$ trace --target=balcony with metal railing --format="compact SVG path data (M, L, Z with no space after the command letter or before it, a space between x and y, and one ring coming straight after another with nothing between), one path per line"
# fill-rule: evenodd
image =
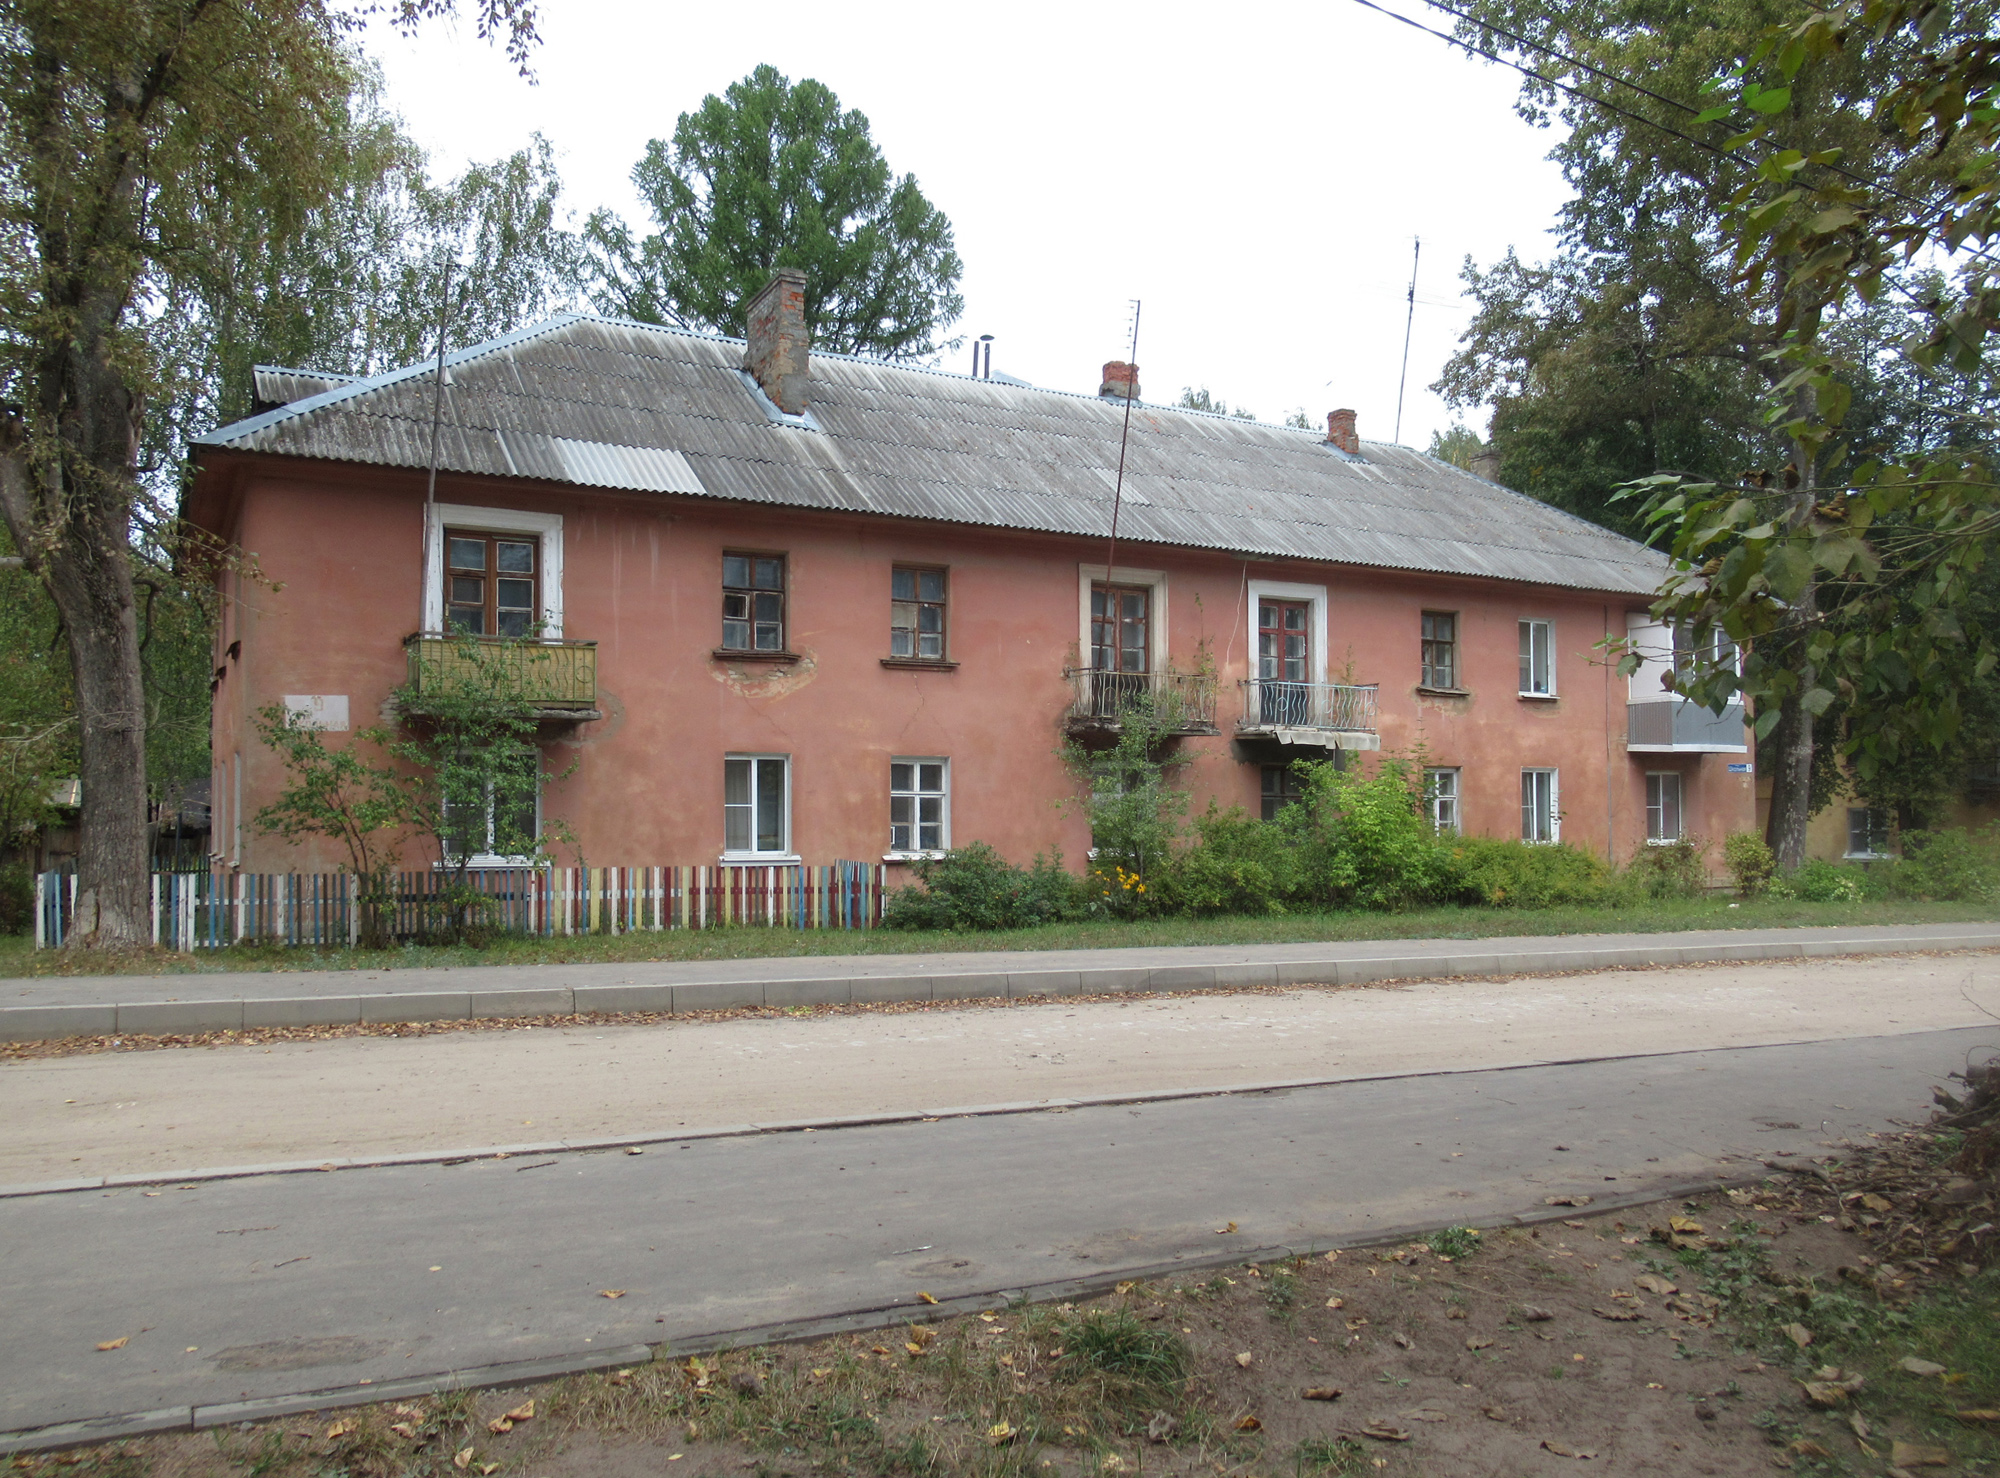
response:
M507 638L419 632L405 639L408 684L422 709L426 698L476 693L517 700L537 710L545 718L581 721L597 718L596 642Z
M1282 744L1330 749L1375 750L1381 746L1377 729L1378 685L1333 684L1252 678L1240 683L1244 710L1236 728L1239 737L1272 739Z
M1215 722L1215 682L1212 674L1168 671L1142 673L1101 671L1087 668L1070 668L1063 674L1073 690L1066 723L1071 733L1119 733L1127 716L1148 706L1173 735L1202 735L1218 733Z

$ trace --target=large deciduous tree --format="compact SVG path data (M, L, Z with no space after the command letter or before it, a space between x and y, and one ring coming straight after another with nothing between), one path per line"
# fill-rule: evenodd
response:
M816 345L831 351L903 359L925 358L955 345L942 337L964 310L957 284L962 270L949 219L923 195L913 175L895 176L871 137L868 119L816 80L791 81L768 65L679 117L671 140L652 140L632 175L660 230L643 237L609 211L594 214L586 231L600 266L599 307L645 322L672 322L740 336L748 303L779 267L799 268L807 277L806 316Z
M353 69L342 42L352 18L321 0L0 0L0 394L12 407L0 423L0 512L28 571L44 585L63 623L78 712L82 818L74 941L84 945L134 946L150 939L144 667L134 573L134 526L147 412L163 380L148 328L175 279L222 252L242 256L243 241L217 235L246 229L267 243L290 239L332 189ZM525 0L477 0L480 30L505 30L518 60L533 39L533 12ZM451 0L400 0L393 12L407 23L453 8Z

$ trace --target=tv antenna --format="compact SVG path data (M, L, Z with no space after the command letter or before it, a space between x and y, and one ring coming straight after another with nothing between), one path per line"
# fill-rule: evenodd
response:
M1125 404L1118 465L1114 485L1114 501L1107 554L1106 575L1107 587L1114 578L1116 544L1130 422L1137 385L1129 378L1126 382ZM1127 365L1136 378L1137 350L1141 300L1133 299L1131 303L1131 329Z
M1399 385L1397 410L1393 440L1400 445L1400 425L1403 412L1415 303L1414 297L1421 246L1420 238L1413 238L1414 243L1412 273L1407 300L1406 334Z

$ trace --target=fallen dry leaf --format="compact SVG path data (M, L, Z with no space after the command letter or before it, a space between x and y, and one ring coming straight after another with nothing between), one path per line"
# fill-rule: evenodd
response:
M1886 1212L1894 1209L1893 1202L1887 1198L1875 1192L1866 1192L1860 1198L1860 1203L1866 1209L1877 1212Z
M1704 1224L1695 1219L1679 1215L1673 1215L1668 1218L1668 1227L1671 1232L1683 1234L1702 1234L1705 1230Z
M1411 1440L1411 1433L1407 1430L1383 1421L1371 1421L1361 1429L1364 1434L1378 1440L1394 1442L1405 1442Z
M1468 1318L1468 1312L1463 1306L1453 1306L1447 1309L1447 1318L1453 1320L1463 1320Z
M617 1299L626 1296L626 1290L622 1289L606 1289L599 1291L599 1296L609 1299Z
M1797 1323L1791 1323L1782 1327L1781 1332L1796 1346L1802 1349L1811 1344L1813 1340L1813 1334L1802 1325Z
M1908 1468L1922 1466L1950 1466L1955 1459L1948 1449L1896 1440L1892 1442L1890 1460L1892 1466Z
M416 1439L416 1428L408 1421L390 1424L387 1430L407 1441Z
M937 1298L929 1292L921 1291L917 1295L918 1300L927 1305L936 1305L938 1302Z
M505 1413L507 1418L517 1422L531 1420L535 1417L535 1399L530 1399Z
M1593 1197L1583 1194L1568 1194L1545 1197L1545 1204L1551 1206L1563 1206L1582 1207L1591 1205Z
M1307 1387L1301 1393L1302 1399L1313 1401L1331 1401L1339 1399L1343 1393L1341 1388L1333 1387Z
M1419 1407L1397 1413L1400 1416L1428 1423L1443 1423L1449 1419L1448 1413L1433 1407Z
M99 1342L95 1346L97 1351L109 1351L119 1349L125 1346L129 1341L130 1336L123 1336L112 1340Z
M1846 1405L1850 1394L1845 1386L1829 1381L1812 1381L1803 1383L1803 1391L1808 1404L1821 1409L1833 1409Z
M1810 1439L1800 1438L1788 1444L1788 1450L1794 1454L1800 1456L1828 1458L1833 1455L1830 1450Z
M480 1464L477 1470L483 1478L496 1472L501 1464L495 1462ZM638 1153L638 1151L628 1151L628 1153Z
M2000 1409L1983 1408L1981 1409L1958 1410L1951 1413L1957 1420L1973 1422L2000 1423Z
M1470 1336L1465 1341L1465 1347L1469 1350L1478 1350L1490 1347L1495 1343L1493 1338L1481 1336Z
M1344 1299L1338 1296L1328 1297L1324 1307L1332 1309L1338 1309L1344 1307Z
M1943 1374L1946 1369L1945 1365L1915 1357L1904 1357L1899 1363L1901 1369L1916 1376L1925 1377Z
M1392 1341L1399 1347L1407 1350L1414 1348L1414 1343L1408 1335L1401 1332L1392 1333Z
M1596 1452L1592 1449L1574 1449L1551 1439L1544 1439L1539 1446L1558 1456L1585 1460L1595 1458Z
M1645 1318L1644 1310L1636 1307L1593 1307L1592 1312L1598 1317L1615 1322L1631 1322Z
M1872 1434L1872 1427L1859 1412L1854 1412L1849 1414L1848 1423L1858 1440L1864 1441Z
M995 1446L1004 1445L1016 1435L1016 1429L1009 1423L1004 1420L993 1424L987 1430L986 1437L989 1443Z
M1244 1415L1234 1425L1234 1430L1246 1432L1252 1432L1262 1430L1261 1420L1254 1415Z
M1482 1414L1491 1420L1504 1422L1510 1419L1503 1407L1496 1405L1488 1405L1481 1408Z
M933 1326L909 1326L909 1337L911 1341L921 1348L926 1347L936 1339L937 1331Z
M1549 1311L1534 1305L1523 1305L1520 1311L1520 1316L1523 1321L1532 1323L1539 1322L1547 1322L1553 1320L1554 1315Z
M1253 1356L1251 1352L1246 1351L1237 1353L1234 1358L1237 1365L1242 1368L1247 1368L1252 1364Z
M1676 1284L1655 1274L1647 1273L1638 1276L1633 1279L1634 1286L1642 1290L1661 1296L1673 1295L1679 1291Z
M456 1452L452 1460L454 1467L463 1471L469 1467L474 1451L474 1447L468 1446Z
M924 1352L924 1346L914 1341L910 1341L905 1343L905 1348L909 1355L913 1357L920 1357Z
M333 1440L355 1430L357 1423L350 1419L337 1420L331 1424L324 1435L325 1440Z
M1232 1220L1227 1223L1224 1227L1215 1229L1217 1235L1226 1235L1238 1232L1238 1224Z

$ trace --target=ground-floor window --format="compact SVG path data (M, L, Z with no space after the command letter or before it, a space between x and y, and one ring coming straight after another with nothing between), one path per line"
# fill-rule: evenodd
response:
M1291 765L1264 765L1262 770L1261 815L1264 821L1273 821L1284 807L1300 800L1303 794L1301 781Z
M779 755L744 755L725 758L725 854L752 859L761 854L788 854L790 850L789 821L789 757Z
M1428 768L1425 772L1425 801L1434 830L1440 834L1458 834L1461 830L1459 803L1460 799L1460 770L1455 767Z
M1531 843L1552 843L1559 840L1558 772L1553 769L1524 769L1521 773L1521 790L1522 840Z
M949 764L945 758L896 758L891 760L890 809L891 852L938 852L949 848Z
M536 853L540 844L539 792L540 770L538 753L529 747L500 754L465 754L441 776L445 861L452 866L462 862L475 866L519 865Z
M1682 820L1682 776L1676 772L1651 772L1646 775L1647 793L1647 841L1658 843L1679 841L1683 835Z
M1847 857L1870 858L1890 855L1890 826L1887 811L1875 808L1854 807L1847 810L1848 828Z

